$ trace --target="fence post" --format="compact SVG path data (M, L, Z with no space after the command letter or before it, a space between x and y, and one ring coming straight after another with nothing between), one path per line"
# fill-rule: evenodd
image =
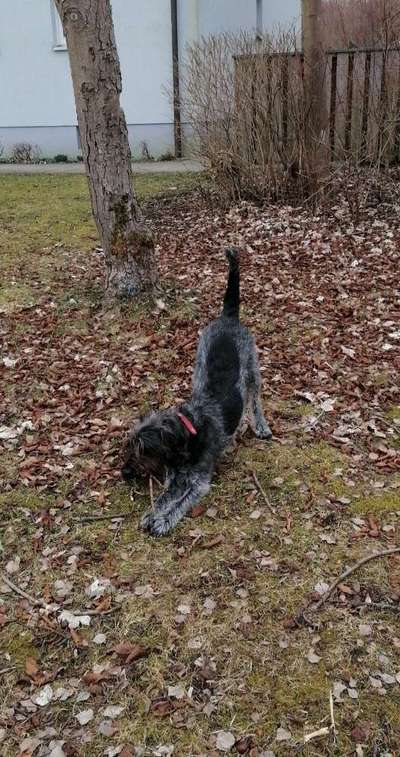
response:
M306 121L307 125L306 134L306 156L309 179L312 191L317 191L327 172L329 162L328 135L328 125L329 121L325 93L326 57L323 47L321 29L321 0L302 0L302 41L304 60L304 82Z

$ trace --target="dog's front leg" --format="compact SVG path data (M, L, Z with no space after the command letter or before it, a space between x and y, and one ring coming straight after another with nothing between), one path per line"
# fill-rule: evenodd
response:
M167 506L165 498L159 508L159 501L157 501L154 511L145 515L146 523L142 525L154 536L161 536L166 534L176 526L177 524L192 507L198 503L201 498L207 494L210 488L211 476L208 472L199 472L191 471L189 476L186 479L186 488L182 487L179 493L175 490L175 496ZM167 490L164 494L168 494Z
M142 517L140 521L140 527L144 530L149 530L155 514L167 512L174 503L182 497L188 487L185 475L181 472L177 473L176 472L168 475L164 490L157 498L154 505L154 509L147 511Z

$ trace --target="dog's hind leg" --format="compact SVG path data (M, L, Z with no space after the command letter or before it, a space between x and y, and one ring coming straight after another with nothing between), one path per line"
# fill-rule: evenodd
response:
M270 440L272 437L272 432L264 414L261 401L261 376L257 356L255 352L251 355L251 363L249 371L248 384L248 397L249 407L253 420L253 427L255 435L261 439Z

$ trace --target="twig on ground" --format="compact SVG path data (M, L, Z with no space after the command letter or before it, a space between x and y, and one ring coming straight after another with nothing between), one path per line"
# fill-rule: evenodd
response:
M336 727L334 715L334 703L332 690L330 690L329 700L330 708L331 730L333 737L333 738L336 743Z
M154 503L153 484L153 480L151 475L149 478L149 484L150 498L151 508L154 512Z
M310 741L316 738L323 736L329 735L330 730L329 727L322 727L322 728L309 734L305 736L304 737L304 744L306 744Z
M6 576L3 572L0 577L3 582L11 589L16 593L22 597L28 600L32 605L46 609L50 606L42 600L33 597L18 586Z
M380 610L389 610L398 613L400 612L400 606L399 602L395 603L383 602L372 602L362 605L360 609L367 610L371 609Z
M0 579L17 594L26 599L34 606L38 607L47 611L54 612L62 611L62 608L58 607L56 609L49 604L40 599L37 599L26 592L9 579L4 573L1 573ZM75 609L68 612L74 615L82 615L105 616L117 612L121 609L120 605L104 611L99 611L95 609Z
M347 570L336 579L318 601L311 609L314 612L318 610L328 599L339 584L343 582L348 576L352 574L362 566L372 560L393 555L393 554L400 553L400 546L367 556L358 562L352 567Z
M264 500L264 501L272 515L275 515L275 511L270 502L263 488L260 483L256 474L254 470L252 470L252 476L257 488L261 494Z
M14 666L10 666L2 669L0 669L0 676L12 671L13 671L17 668Z
M109 615L118 612L122 609L120 605L114 607L107 610L102 611L98 611L95 609L91 609L73 610L72 613L76 615L102 616Z
M133 510L128 512L113 514L107 514L96 516L83 516L78 518L74 518L74 522L84 523L88 522L92 522L110 520L125 519L129 517L134 515Z

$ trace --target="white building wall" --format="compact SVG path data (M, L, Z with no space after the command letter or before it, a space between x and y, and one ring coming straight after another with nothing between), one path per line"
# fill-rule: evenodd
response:
M0 126L31 126L76 125L76 118L72 85L69 73L68 53L64 52L55 52L53 48L56 42L53 27L50 0L13 0L3 4L0 28L0 74L1 86L0 109Z
M58 18L52 0L13 0L4 4L0 29L0 143L8 153L16 142L27 141L39 146L44 157L51 157L58 153L65 153L70 157L76 157L78 149L77 123L67 50L63 48ZM149 152L155 155L173 150L173 117L170 93L172 76L171 25L170 0L112 0L114 22L123 80L122 103L128 124L130 139L134 153L140 155L142 142L146 142ZM180 51L183 58L186 43L219 31L253 30L256 25L256 0L178 0ZM277 22L285 23L298 14L299 0L262 0L264 27Z
M263 9L262 13L263 19L263 28L266 30L272 30L279 26L287 27L295 24L299 30L301 23L301 4L300 0L263 0Z

